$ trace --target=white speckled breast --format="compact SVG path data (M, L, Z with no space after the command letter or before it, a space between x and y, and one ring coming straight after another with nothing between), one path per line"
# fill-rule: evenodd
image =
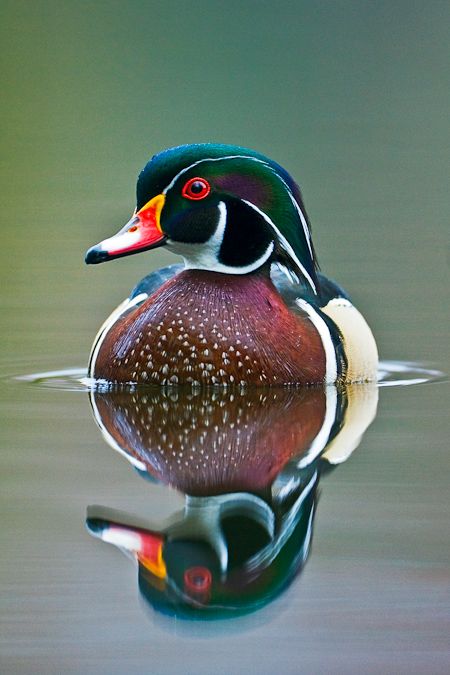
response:
M118 320L106 334L99 349L94 368L94 377L116 382L153 383L163 385L190 384L194 386L211 385L260 385L301 384L323 382L325 371L325 358L320 336L307 315L300 312L295 314L288 309L267 275L262 273L236 276L196 270L185 270L167 282L140 306Z

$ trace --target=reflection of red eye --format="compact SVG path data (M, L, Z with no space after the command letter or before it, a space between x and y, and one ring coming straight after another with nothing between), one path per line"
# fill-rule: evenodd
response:
M187 569L184 574L184 582L186 590L192 593L204 593L210 590L212 579L212 575L209 569L205 567L197 566L199 567L192 567Z
M193 200L200 200L204 198L209 194L211 189L209 184L204 178L195 177L187 181L182 190L182 195L187 198Z

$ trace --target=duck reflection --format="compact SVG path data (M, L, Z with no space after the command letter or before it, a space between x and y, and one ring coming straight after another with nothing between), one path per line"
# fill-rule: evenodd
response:
M376 413L378 389L371 385L354 385L345 387L255 390L251 391L160 389L140 391L112 390L91 392L91 402L95 418L107 442L126 457L142 475L172 487L185 494L185 510L173 515L168 524L156 526L105 507L89 507L87 525L91 534L122 549L137 561L139 585L142 596L157 610L182 617L213 618L238 615L258 609L273 599L289 584L305 563L310 548L319 479L324 468L343 462L357 446Z

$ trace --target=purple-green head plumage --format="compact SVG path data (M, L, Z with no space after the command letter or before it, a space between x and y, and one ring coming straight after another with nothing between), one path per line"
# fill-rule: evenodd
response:
M279 264L294 279L317 291L316 259L311 239L309 223L299 188L287 171L275 162L261 154L240 146L216 144L194 144L175 147L154 155L138 176L136 213L126 229L120 231L120 247L109 252L106 243L113 242L114 238L101 243L95 250L100 257L87 262L97 262L165 244L173 251L183 256L187 267L233 274L248 274L269 263Z

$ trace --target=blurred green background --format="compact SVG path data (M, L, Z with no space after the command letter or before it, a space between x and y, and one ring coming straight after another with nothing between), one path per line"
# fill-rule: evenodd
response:
M96 329L142 275L176 259L162 249L93 267L83 265L86 248L118 230L133 211L136 174L151 155L169 146L200 140L243 144L267 154L287 168L301 185L322 270L346 287L374 329L382 358L430 362L449 373L449 86L450 4L447 0L209 1L0 0L1 100L2 244L0 248L1 396L0 511L2 515L1 598L4 619L1 652L4 673L192 673L196 675L256 673L403 673L448 672L448 558L449 554L448 469L448 383L380 389L379 416L350 460L323 479L311 560L292 588L267 613L255 614L245 628L230 621L213 635L202 626L196 639L184 636L178 623L160 626L155 615L145 616L137 600L135 573L128 560L88 536L83 527L87 504L98 503L158 520L183 505L181 497L164 487L147 484L105 444L92 418L86 393L43 388L15 380L10 376L85 365Z
M84 365L97 326L143 274L175 258L160 250L93 268L83 265L85 249L118 229L132 212L137 172L152 154L171 145L199 141L239 143L259 150L286 166L302 188L322 269L345 286L373 325L383 357L442 362L448 358L448 252L449 44L450 6L448 2L338 0L312 2L202 1L12 1L1 2L3 158L1 164L2 207L1 286L3 349L3 369L9 373Z

